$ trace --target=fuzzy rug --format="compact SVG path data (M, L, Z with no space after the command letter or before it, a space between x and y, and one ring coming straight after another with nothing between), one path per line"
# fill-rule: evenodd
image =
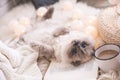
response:
M90 34L96 40L98 37L98 35L93 35L97 33L96 31L96 27L97 25L95 21L96 21L96 17L97 17L100 10L86 5L86 4L80 2L78 3L74 2L77 0L65 0L67 1L61 0L61 1L49 7L54 7L54 11L51 18L44 20L42 20L42 17L38 15L37 16L37 12L34 7L31 3L23 4L25 5L20 5L14 8L9 12L4 15L0 20L0 40L1 40L9 46L9 47L5 48L6 50L10 47L16 49L20 47L24 47L23 44L20 44L17 42L21 36L28 32L29 32L37 27L41 27L41 28L46 26L49 27L52 25L57 25L52 27L56 27L60 26L69 28L71 30L76 30L82 32L80 31ZM0 68L3 72L4 73L0 72L0 77L1 75L7 78L6 80L37 80L41 80L42 76L40 71L36 69L34 72L33 68L34 69L35 69L34 67L38 68L36 64L36 62L28 61L28 59L26 57L28 56L29 59L33 59L32 57L36 56L34 55L32 55L31 52L27 52L31 54L23 55L20 53L25 59L22 61L23 65L21 64L22 67L17 67L17 73L15 68L15 70L14 71L12 68L14 67L14 62L11 62L6 65L13 65L13 66L10 67L3 65L2 58L3 60L2 56L5 55L0 51L1 52L0 55L1 55L0 60ZM4 57L8 57L8 59L4 58L9 62L10 61L16 61L14 60L10 60L8 56L4 56ZM93 80L97 79L95 75L94 79L90 79ZM13 55L17 53L9 53L12 55ZM31 64L31 65L27 63L28 62L32 63ZM36 77L34 74L31 74L35 72ZM17 57L15 56L16 60L18 57L17 55ZM1 44L5 46L2 42ZM0 80L4 80L6 79L0 79ZM5 76L2 74L5 73ZM27 51L31 51L29 50L27 49ZM26 71L26 69L30 69ZM33 72L29 72L29 71L33 71ZM89 30L91 30L91 31L90 33ZM92 34L91 32L95 32L93 33ZM3 47L2 45L0 48L0 50L2 46ZM84 80L86 80L82 78L84 77L81 78ZM23 50L22 50L23 52L25 51ZM11 71L12 70L8 70L11 69L13 70ZM45 79L48 80L48 78ZM14 27L11 26L16 26ZM22 33L20 34L17 33ZM97 74L96 71L95 73ZM36 61L35 59L34 61ZM25 69L25 73L24 71ZM79 76L78 74L77 76ZM92 26L94 27L91 27ZM36 72L37 71L39 72Z
M18 25L20 24L17 24L18 28L20 29L19 27L23 26L25 24L21 24L21 21L27 18L28 19L30 23L26 26L26 25L24 26L30 29L32 26L32 29L36 27L36 26L40 26L39 23L43 23L44 25L44 22L48 22L48 24L55 23L59 26L66 27L68 27L73 30L77 30L82 31L85 27L90 26L95 26L94 24L90 23L90 19L91 20L97 17L100 10L86 5L85 3L75 3L76 0L64 1L61 0L60 2L53 5L52 5L54 8L54 12L52 18L51 18L47 20L43 21L39 20L42 18L38 16L37 17L37 13L34 7L31 3L20 5L14 8L9 12L7 13L2 17L1 16L0 23L0 39L4 41L10 39L10 38L15 36L14 31L13 33L13 29L11 32L11 23L15 24L15 21L19 23L20 23L21 26Z

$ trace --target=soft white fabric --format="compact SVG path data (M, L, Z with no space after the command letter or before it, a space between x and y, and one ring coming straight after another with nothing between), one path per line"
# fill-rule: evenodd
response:
M11 38L13 39L14 34L11 32L8 26L8 23L12 20L18 20L22 17L28 17L31 21L32 27L35 28L36 26L40 26L41 28L40 24L43 23L44 26L49 25L50 28L52 25L57 23L57 26L56 25L53 27L61 26L70 28L70 29L74 30L78 30L78 28L79 27L81 27L81 23L80 25L73 22L77 22L81 21L85 23L84 27L81 28L84 29L84 28L89 25L86 24L89 17L92 16L97 16L99 9L97 9L90 7L83 3L74 3L74 0L61 0L61 2L57 3L54 5L53 5L55 9L52 19L46 20L45 22L41 22L38 17L36 19L36 13L34 8L32 4L31 3L29 4L21 5L15 8L8 13L0 19L0 39L4 41L5 41ZM35 63L37 54L32 52L30 48L26 47L24 47L21 49L19 49L19 50L21 54L10 48L5 45L4 44L0 43L0 70L0 80L41 80L42 76L36 62ZM59 71L58 67L56 70L56 63L51 63L51 64L45 76L45 79L43 80L60 80L58 79L65 80L82 80L79 78L81 78L84 80L85 80L87 77L87 80L95 80L97 74L96 71L97 69L92 68L92 70L85 71L82 67L79 71L80 67L78 68L66 71L66 69L62 69ZM69 5L67 6L63 6L63 2L65 1L73 1L73 3L69 3L71 4L65 2L64 5L67 4ZM83 74L81 73L85 72L84 76L85 79L83 79L83 77L76 74ZM3 53L1 52L4 48L4 47L5 46L5 50L6 51L9 53ZM77 10L80 10L81 15L76 14L76 12L80 12ZM88 74L91 74L92 76L90 76L92 78L88 78ZM70 6L72 7L68 9L68 10L66 9ZM93 65L92 63L91 65L87 65L86 67ZM8 74L4 76L3 73ZM74 15L78 15L76 16L74 18ZM47 24L50 23L51 23L51 25ZM15 41L15 45L17 45L16 43ZM81 30L79 30L79 31L83 31ZM3 47L1 45L4 45ZM55 64L54 65L54 66L51 65ZM7 79L4 78L6 77ZM9 50L10 52L8 52ZM21 62L21 66L20 64ZM93 74L94 76L93 78Z
M44 80L96 80L97 76L98 67L97 66L94 61L95 60L91 60L91 61L85 64L78 67L69 68L65 67L63 67L61 66L65 64L61 64L53 62L51 63L49 69L48 67L48 72L47 70L45 77L44 75Z
M14 49L8 47L4 44L1 41L0 43L0 80L42 80L42 75L37 65L37 61L38 53L34 52L30 47L26 45L27 46L23 46L16 50L12 50Z
M84 28L89 25L87 25L87 21L90 17L91 16L95 16L95 18L98 14L98 13L100 10L89 6L85 4L80 2L81 3L74 3L75 0L61 0L61 1L53 5L53 6L55 9L53 14L52 19L51 19L47 21L46 22L45 26L48 25L47 22L50 23L50 22L55 24L56 22L57 24L57 26L67 27L73 30L78 30L78 28L84 27L80 30L78 31L83 31L83 28L86 29ZM40 27L39 22L41 25L42 21L43 23L44 21L39 20L40 18L36 16L36 11L34 7L31 3L26 4L22 5L21 5L14 8L0 19L0 39L4 41L12 37L14 37L14 33L11 31L10 30L9 26L8 26L11 21L13 20L17 20L19 21L22 17L26 17L31 20L31 24L33 25L31 25L34 29L37 25L38 26ZM64 10L63 8L69 7L67 6L62 6L66 4L67 4L72 7L74 7L69 10ZM76 24L76 20L77 22L81 21L80 22L82 21L83 22L83 26L80 25L82 24ZM70 1L70 5L69 3L65 3L66 1ZM50 26L51 28L51 25ZM56 28L56 25L55 26Z

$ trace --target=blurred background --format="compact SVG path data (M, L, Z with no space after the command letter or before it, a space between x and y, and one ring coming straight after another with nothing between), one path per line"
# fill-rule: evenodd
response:
M0 0L0 16L4 15L5 13L14 7L20 4L22 4L32 0ZM92 6L97 8L104 8L110 5L109 4L107 0L78 0L78 1L84 2L84 3L88 4L89 6ZM40 0L43 1L43 0ZM49 0L49 1L51 1ZM45 0L44 0L45 1ZM55 0L54 0L55 1Z

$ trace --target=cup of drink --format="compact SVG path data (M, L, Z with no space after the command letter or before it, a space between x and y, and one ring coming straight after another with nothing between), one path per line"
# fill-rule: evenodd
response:
M100 47L96 50L94 55L96 59L95 60L95 61L100 69L104 71L104 72L108 72L110 70L120 70L120 47L118 45L110 44L106 44Z

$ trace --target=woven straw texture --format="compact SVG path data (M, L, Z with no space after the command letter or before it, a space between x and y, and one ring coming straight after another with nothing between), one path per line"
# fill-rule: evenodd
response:
M108 43L113 43L119 45L120 45L120 14L119 16L118 12L120 8L117 7L119 6L113 6L115 7L110 7L102 11L101 12L99 17L98 20L99 23L98 30L100 34L100 35L105 42Z

